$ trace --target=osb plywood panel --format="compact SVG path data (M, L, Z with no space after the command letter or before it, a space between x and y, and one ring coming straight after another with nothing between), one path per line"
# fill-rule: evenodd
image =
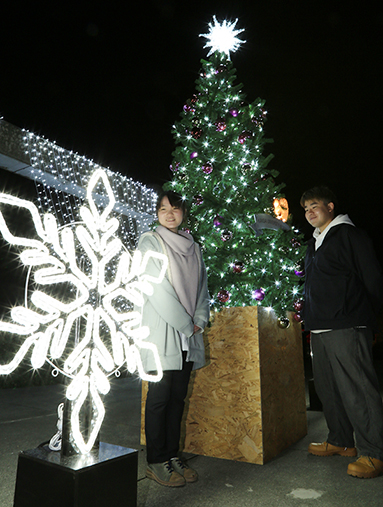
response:
M307 434L306 399L305 394L303 352L301 326L289 315L290 325L288 329L282 329L277 325L274 315L262 309L259 313L261 372L262 398L262 418L264 458L264 462L269 460L291 445L296 442Z
M273 314L257 307L227 308L216 315L211 327L205 334L205 340L208 365L192 374L184 416L181 447L187 452L209 456L262 464L305 435L307 431L302 345L300 325L290 317L290 328L280 329ZM145 444L144 425L144 407L147 385L143 382L141 443Z

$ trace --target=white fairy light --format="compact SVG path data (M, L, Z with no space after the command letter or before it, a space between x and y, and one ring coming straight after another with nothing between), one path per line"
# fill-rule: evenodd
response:
M145 296L153 292L153 284L161 283L167 268L167 256L156 252L146 252L144 256L138 250L131 254L115 234L119 225L118 220L111 215L116 201L106 173L98 168L90 178L86 194L89 207L83 206L78 210L83 222L72 222L60 228L53 214L46 214L42 220L36 206L32 203L7 194L0 194L0 204L24 209L29 212L38 239L30 239L13 235L0 208L0 232L10 244L24 248L20 256L22 263L29 268L29 275L33 274L36 288L25 306L17 306L11 310L11 322L0 321L0 331L17 334L26 338L11 362L0 366L0 374L9 374L21 363L29 349L33 348L31 358L32 367L38 369L47 361L72 380L66 391L67 397L72 402L71 429L74 447L83 455L92 449L104 417L105 411L100 395L106 394L110 388L108 377L125 363L131 373L137 371L144 380L159 381L163 375L157 348L144 340L151 334L149 328L141 325L141 314L132 307L142 308ZM85 442L80 430L80 411L89 395L92 401L93 413L90 435ZM140 349L149 349L153 355L157 370L155 374L145 373L140 356ZM52 295L54 286L64 283L69 286L70 299L66 302ZM161 269L158 276L149 276L145 271L152 259L160 260ZM104 189L104 205L99 207L95 193L101 183ZM72 349L61 370L56 366L55 361L60 360L68 348ZM115 267L107 274L108 262ZM97 294L96 303L91 299Z
M221 24L218 22L215 16L213 16L214 25L211 23L208 24L209 28L209 33L205 34L200 34L201 37L205 37L208 41L203 48L211 48L207 55L208 57L216 51L224 53L230 58L230 51L234 52L239 48L242 43L247 42L237 38L237 35L244 31L244 29L239 30L235 30L238 19L231 23L226 20Z

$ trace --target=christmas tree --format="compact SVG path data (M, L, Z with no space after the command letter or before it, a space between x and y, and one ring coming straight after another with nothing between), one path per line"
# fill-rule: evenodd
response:
M202 69L196 82L196 92L185 104L181 113L181 120L174 124L174 135L176 146L171 167L174 179L164 186L181 194L189 203L189 229L201 246L208 272L208 282L213 308L219 309L225 306L249 306L257 304L273 309L282 323L287 310L295 310L298 321L301 304L300 294L303 272L301 267L304 254L301 235L290 226L291 217L284 216L288 211L288 204L281 191L284 185L275 182L278 172L267 167L273 155L263 156L264 145L271 141L265 138L263 129L267 114L264 101L259 98L249 104L240 84L236 84L236 71L230 58L230 51L236 50L242 42L236 37L243 30L235 30L236 22L219 24L214 16L214 25L209 24L210 32L203 36L209 39L205 47L210 47L207 61L201 59Z

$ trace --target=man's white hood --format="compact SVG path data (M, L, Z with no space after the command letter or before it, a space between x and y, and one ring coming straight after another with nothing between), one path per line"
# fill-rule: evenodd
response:
M313 233L313 237L315 238L315 250L316 250L320 247L324 240L326 235L331 228L337 225L344 224L348 224L354 226L353 222L351 220L347 214L340 214L335 217L321 234L320 230L316 227Z

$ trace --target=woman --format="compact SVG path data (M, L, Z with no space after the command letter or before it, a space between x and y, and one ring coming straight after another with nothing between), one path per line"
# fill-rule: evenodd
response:
M197 472L190 468L178 458L181 422L191 371L205 365L205 358L203 336L203 330L209 319L209 298L206 271L199 247L194 241L191 235L178 229L186 217L186 206L180 195L169 190L160 195L156 208L159 225L154 232L145 232L140 239L137 247L141 252L154 251L167 254L168 260L168 267L166 276L160 284L153 284L154 294L146 297L143 312L143 324L150 327L150 335L148 340L156 345L161 361L163 376L159 382L149 382L145 414L145 427L147 450L147 476L163 485L174 487L183 485L187 482L195 482L198 478ZM142 361L146 371L156 370L154 360L149 351L142 350ZM161 267L154 258L148 269L151 274L156 274Z

